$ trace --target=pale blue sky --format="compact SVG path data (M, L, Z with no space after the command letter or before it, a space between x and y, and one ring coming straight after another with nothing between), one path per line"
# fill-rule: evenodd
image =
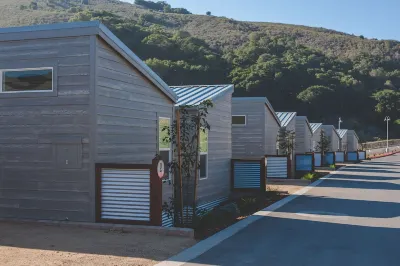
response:
M217 16L224 16L238 20L253 21L274 22L303 25L328 28L356 35L363 35L368 38L389 39L393 39L400 40L400 20L399 16L400 6L400 0L294 0L165 0L174 7L183 7L196 14L204 14L208 11ZM130 2L134 2L134 0L124 0Z

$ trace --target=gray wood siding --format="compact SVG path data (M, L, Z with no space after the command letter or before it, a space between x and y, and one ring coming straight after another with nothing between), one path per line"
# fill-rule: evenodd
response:
M296 149L295 150L296 153L303 153L310 152L312 135L310 128L309 128L305 119L296 117L296 141L295 145Z
M199 203L211 201L229 195L230 191L230 181L232 150L232 129L231 125L232 107L232 94L228 94L216 100L213 108L209 110L209 114L207 120L210 125L209 138L208 161L208 175L207 179L199 180L197 198Z
M232 115L246 115L247 122L246 126L238 125L232 125L232 148L233 158L260 158L265 155L265 129L264 125L265 121L265 103L241 101L232 101Z
M331 142L330 149L330 151L334 152L338 151L339 147L339 138L335 131L334 127L330 125L323 125L321 128L325 130L326 135L327 135Z
M318 128L313 134L311 140L312 140L311 143L311 149L315 150L320 140L320 135L322 128L322 127Z
M348 151L357 151L358 149L358 140L353 130L349 130L347 134L348 142Z
M90 115L89 111L90 91L90 36L82 37L61 38L20 41L0 42L0 68L25 68L54 66L56 94L52 96L45 96L41 93L25 98L23 94L13 95L0 95L0 217L8 217L24 219L41 219L83 221L90 221L93 214L90 181L90 171L92 157L89 151L92 144L90 137ZM82 161L81 167L77 169L65 169L56 166L56 146L69 138L74 138L74 143L80 151L78 158Z
M264 103L265 113L265 150L264 154L267 155L276 155L276 148L277 138L280 127L274 117L269 110L265 104Z
M97 55L96 72L97 77L96 90L96 112L97 116L96 120L97 124L96 135L96 162L109 163L114 163L149 164L158 152L158 117L164 117L171 118L172 122L174 110L173 102L145 78L133 67L103 41L98 38L96 51ZM163 189L163 199L166 200L172 195L172 186L166 184Z

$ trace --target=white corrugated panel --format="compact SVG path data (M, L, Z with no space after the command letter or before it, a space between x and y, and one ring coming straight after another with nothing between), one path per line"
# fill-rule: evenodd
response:
M265 161L266 163L266 174L267 178L288 178L288 168L287 170L288 158L286 157L267 157Z
M315 167L321 167L322 165L322 155L319 153L314 153L314 163Z
M108 219L125 220L136 221L150 221L150 170L114 169L103 169L101 176L101 219Z

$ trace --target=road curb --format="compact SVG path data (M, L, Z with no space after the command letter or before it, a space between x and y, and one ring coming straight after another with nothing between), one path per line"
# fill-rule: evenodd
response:
M325 180L329 178L333 175L343 170L347 166L344 166L325 176L303 188L297 191L293 194L261 210L238 222L212 236L206 239L199 242L195 245L170 258L155 265L156 266L180 266L196 258L206 252L250 225L253 223L275 211L300 196L308 192L308 191L322 183Z

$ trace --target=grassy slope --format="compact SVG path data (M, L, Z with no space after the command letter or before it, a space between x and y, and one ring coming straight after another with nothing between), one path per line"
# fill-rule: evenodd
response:
M400 57L396 51L400 50L399 42L393 41L382 41L365 39L331 30L283 24L267 23L242 22L220 17L213 17L202 15L165 14L157 12L153 12L131 4L114 0L89 0L89 8L97 10L105 10L113 12L127 18L137 20L141 14L147 13L151 13L155 16L164 20L166 25L172 30L178 29L188 31L194 36L203 39L214 47L225 49L232 49L242 44L248 40L249 33L254 32L267 32L273 35L285 35L294 37L301 44L318 49L329 55L345 58L351 58L361 52L366 52L379 55L389 56L392 58ZM60 22L68 20L73 14L67 12L67 8L73 6L79 6L80 0L55 0L64 3L65 7L58 5L51 7L46 5L47 0L36 0L39 5L39 10L20 10L20 5L24 5L28 6L31 0L0 0L0 27Z

